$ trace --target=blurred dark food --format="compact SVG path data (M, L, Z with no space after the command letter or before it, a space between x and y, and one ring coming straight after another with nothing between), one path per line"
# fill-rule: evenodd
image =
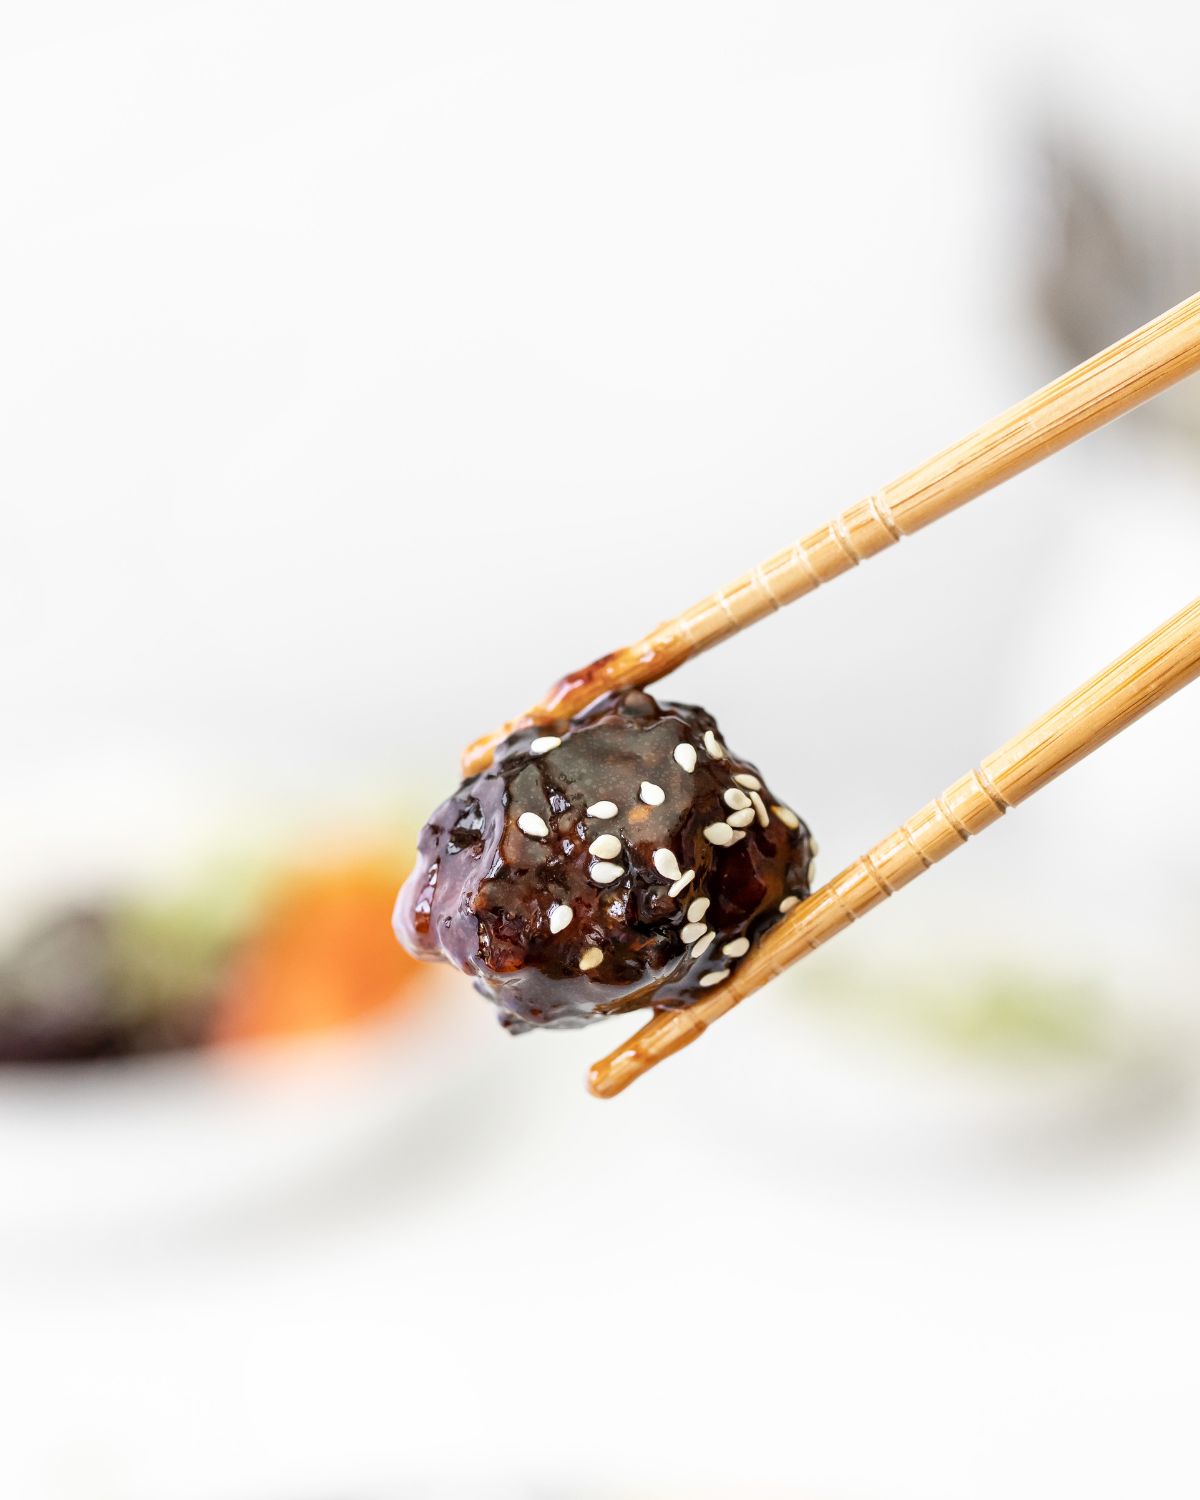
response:
M312 1032L344 1024L411 997L417 965L394 943L390 921L395 888L408 869L394 858L369 854L276 874L251 896L228 903L226 892L207 884L176 904L130 900L101 902L48 914L23 935L0 961L0 1063L85 1061Z
M217 954L208 965L185 962L174 951L136 956L126 939L121 915L116 909L69 910L50 916L22 938L0 967L0 1062L24 1062L82 1060L197 1045L202 1039L216 1000Z
M1044 226L1037 248L1033 297L1039 322L1051 333L1066 363L1076 364L1200 289L1200 210L1196 183L1166 182L1152 161L1136 173L1109 157L1088 150L1066 130L1047 130L1038 148L1045 203ZM1200 395L1193 380L1142 408L1139 416L1177 428L1200 446Z

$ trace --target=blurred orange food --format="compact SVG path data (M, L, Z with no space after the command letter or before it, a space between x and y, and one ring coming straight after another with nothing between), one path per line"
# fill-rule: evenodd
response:
M419 987L412 982L420 966L401 949L392 932L391 917L398 888L407 870L393 859L360 857L351 862L290 874L274 892L254 930L232 962L218 1002L211 1038L217 1045L272 1035L308 1033L349 1022L396 1003L410 1003Z

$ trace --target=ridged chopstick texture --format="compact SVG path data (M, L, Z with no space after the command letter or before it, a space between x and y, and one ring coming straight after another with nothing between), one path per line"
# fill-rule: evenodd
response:
M465 776L488 766L494 745L515 727L571 716L607 690L650 684L693 657L954 510L1008 478L1135 407L1200 367L1200 297L1198 293L1046 386L927 461L634 642L565 677L526 714L473 743L462 755Z
M806 956L1015 807L1200 674L1200 602L1199 598L981 762L800 904L770 931L720 989L678 1011L660 1013L623 1045L594 1066L589 1074L589 1090L601 1097L614 1097L650 1068L698 1038L714 1022L787 967Z

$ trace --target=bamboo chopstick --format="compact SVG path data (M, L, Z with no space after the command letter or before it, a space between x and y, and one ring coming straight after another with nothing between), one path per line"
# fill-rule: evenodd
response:
M565 677L523 717L468 746L461 759L465 776L488 766L496 743L518 726L573 715L605 691L653 682L694 656L950 512L1013 475L1152 397L1200 366L1200 292L1082 364L788 548L633 643Z
M709 1026L785 968L811 952L1027 798L1170 695L1200 675L1200 602L1199 598L987 758L800 904L763 938L721 987L680 1011L660 1013L630 1039L591 1069L588 1088L599 1097L612 1097L665 1058L693 1042Z

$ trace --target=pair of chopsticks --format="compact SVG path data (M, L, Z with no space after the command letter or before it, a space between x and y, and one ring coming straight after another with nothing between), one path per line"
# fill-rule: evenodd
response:
M467 775L488 765L494 745L515 727L575 714L603 692L654 682L688 659L961 506L985 491L1152 397L1200 367L1200 299L1198 293L1084 363L787 549L634 643L563 679L522 718L467 748L462 761ZM591 1068L588 1087L598 1096L611 1098L659 1062L691 1043L714 1022L776 975L836 934L1200 674L1200 603L1199 598L965 775L795 908L762 939L722 986L682 1010L659 1013L625 1044Z

